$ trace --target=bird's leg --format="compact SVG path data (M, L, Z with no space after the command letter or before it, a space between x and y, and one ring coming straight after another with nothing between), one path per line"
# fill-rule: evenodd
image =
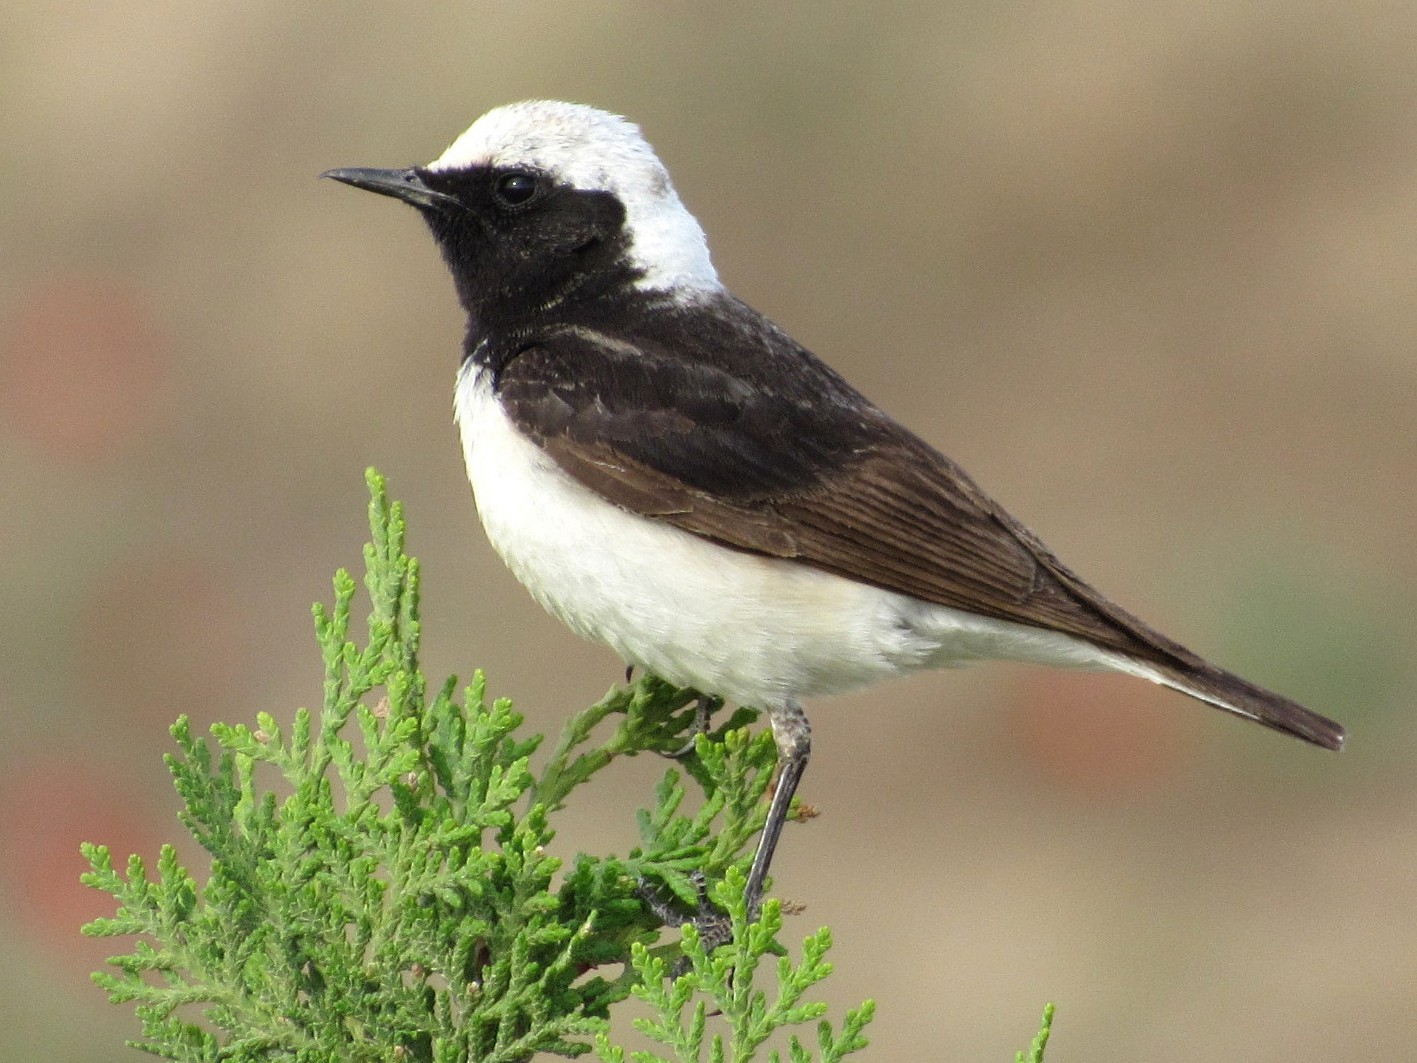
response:
M793 797L806 767L811 747L810 724L797 702L789 702L768 712L779 756L778 774L768 813L745 888L745 897L748 919L756 919L760 913L763 885ZM670 905L665 903L649 883L642 879L635 891L664 925L692 921L707 952L730 940L731 922L709 904L706 889L700 875L698 912L691 920L686 920ZM676 977L683 972L682 966L674 972Z
M777 746L779 761L778 775L767 817L747 880L745 895L749 920L755 919L759 912L763 887L791 802L808 762L811 746L810 725L800 705L789 700L782 707L769 710L769 719Z

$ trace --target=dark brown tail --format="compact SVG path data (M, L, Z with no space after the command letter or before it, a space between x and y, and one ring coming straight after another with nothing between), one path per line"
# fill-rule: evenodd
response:
M1189 654L1192 659L1174 659L1163 662L1135 660L1142 674L1173 689L1272 729L1286 733L1328 749L1339 750L1344 746L1345 732L1341 725L1273 692Z
M1077 634L1100 648L1116 653L1122 670L1166 686L1274 730L1286 733L1330 750L1342 749L1346 735L1341 725L1297 703L1216 666L1112 602L1065 567L1025 529L1013 522L1015 533L1078 604L1091 613L1091 630L1079 630Z

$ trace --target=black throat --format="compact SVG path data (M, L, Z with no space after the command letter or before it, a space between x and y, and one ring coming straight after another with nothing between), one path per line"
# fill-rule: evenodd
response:
M456 199L459 206L423 212L452 275L461 305L469 316L463 358L476 356L490 344L539 333L549 327L603 315L603 304L633 300L644 271L632 264L624 204L612 192L580 190L544 177L534 201L513 208L498 202L494 189L502 171L486 166L456 171L424 171L427 185Z

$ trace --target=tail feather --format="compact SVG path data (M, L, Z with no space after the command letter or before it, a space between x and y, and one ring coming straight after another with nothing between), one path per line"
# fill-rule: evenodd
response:
M1111 650L1113 667L1148 679L1265 726L1331 750L1341 750L1346 739L1343 726L1291 700L1214 665L1106 598L1060 563L1038 543L1034 552L1079 605L1092 612L1097 621L1097 632L1081 635L1099 649Z
M1197 658L1193 661L1147 661L1131 659L1138 674L1211 705L1330 750L1342 750L1346 735L1341 725L1293 701Z

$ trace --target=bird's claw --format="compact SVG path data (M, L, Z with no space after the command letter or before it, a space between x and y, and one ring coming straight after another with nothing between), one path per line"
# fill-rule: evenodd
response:
M635 893L657 919L665 926L693 925L706 954L732 940L732 923L727 916L713 907L709 901L705 876L701 871L690 874L697 896L697 908L691 916L686 916L672 901L666 901L655 886L644 877L637 880ZM677 979L687 972L691 965L688 956L678 959L671 969L671 977Z
M674 751L660 754L670 759L681 760L695 750L698 737L708 733L713 712L722 705L722 699L701 694L697 698L691 736L683 746Z

